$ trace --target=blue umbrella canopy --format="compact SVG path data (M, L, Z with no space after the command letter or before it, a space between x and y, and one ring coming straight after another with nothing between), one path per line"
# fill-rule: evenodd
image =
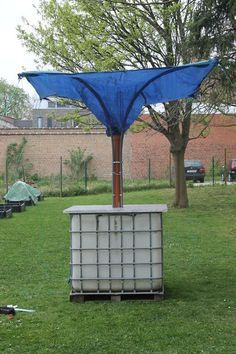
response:
M204 61L180 66L148 69L102 72L74 73L76 74L53 72L25 72L18 74L19 78L25 77L35 89L41 99L52 97L58 97L76 100L82 100L91 111L106 127L108 135L122 134L128 129L138 116L145 105L171 101L194 96L197 92L201 83L209 73L218 63L217 58L212 60Z

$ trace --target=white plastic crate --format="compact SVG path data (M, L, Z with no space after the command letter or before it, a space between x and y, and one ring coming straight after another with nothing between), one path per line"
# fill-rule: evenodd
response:
M162 226L162 213L168 210L166 205L127 205L122 208L113 208L110 206L76 206L66 209L65 212L71 214L71 278L72 292L84 294L137 293L163 292L163 249Z

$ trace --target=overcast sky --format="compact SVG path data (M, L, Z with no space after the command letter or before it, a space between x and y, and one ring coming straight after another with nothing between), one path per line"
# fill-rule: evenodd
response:
M36 65L34 62L34 58L33 54L28 53L21 43L16 34L16 26L22 23L22 15L28 19L33 23L37 19L36 12L33 6L38 4L40 0L1 0L0 9L0 78L4 79L9 83L21 87L31 96L35 96L36 94L33 88L23 78L19 84L17 74L23 71L36 70Z

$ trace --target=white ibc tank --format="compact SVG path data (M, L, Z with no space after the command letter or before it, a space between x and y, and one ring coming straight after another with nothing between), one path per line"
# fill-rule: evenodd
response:
M168 211L166 205L127 205L122 208L113 208L110 206L76 206L66 209L65 212L71 214L71 278L72 292L88 294L127 293L138 293L163 292L163 252L162 229L162 212Z

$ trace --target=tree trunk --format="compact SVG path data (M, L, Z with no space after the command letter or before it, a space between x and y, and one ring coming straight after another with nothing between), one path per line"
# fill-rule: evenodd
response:
M184 163L184 159L185 149L183 148L180 150L176 151L172 151L174 161L175 171L175 198L173 204L176 207L180 208L184 208L188 207L188 203L187 188L185 177Z

